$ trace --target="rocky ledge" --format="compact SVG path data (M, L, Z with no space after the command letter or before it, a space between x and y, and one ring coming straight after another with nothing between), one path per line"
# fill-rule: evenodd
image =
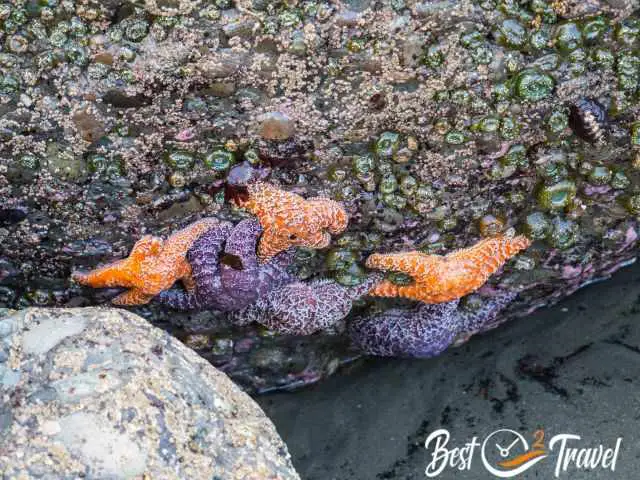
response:
M86 308L82 309L31 309L0 312L0 470L3 478L41 478L45 479L82 478L161 478L256 479L298 479L286 447L272 424L250 397L241 391L224 375L172 337L133 314L122 310Z
M143 0L17 0L0 6L0 308L96 306L117 293L89 291L70 281L70 272L124 258L143 234L166 235L198 219L212 216L237 223L246 215L225 198L225 186L234 168L249 163L264 172L265 181L305 197L323 196L342 202L350 215L349 227L324 251L298 251L296 265L303 279L330 278L345 286L360 285L366 274L364 261L370 254L407 250L446 254L512 228L534 241L530 248L493 277L488 288L521 292L499 322L552 303L591 282L604 278L637 256L640 225L640 1L636 0L344 0ZM149 305L134 312L170 331L248 390L265 391L309 383L329 374L355 354L345 348L345 335L278 336L253 326L238 328L211 314L182 315ZM352 316L397 308L390 301L366 301ZM473 308L483 300L473 295L463 301Z

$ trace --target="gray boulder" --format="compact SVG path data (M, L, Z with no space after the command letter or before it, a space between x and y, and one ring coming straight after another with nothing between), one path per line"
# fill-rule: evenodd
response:
M0 312L0 472L7 478L69 479L73 478L252 479L298 479L287 450L271 422L252 399L240 390L224 375L168 334L152 326L136 315L123 310L87 308L83 309L32 309Z

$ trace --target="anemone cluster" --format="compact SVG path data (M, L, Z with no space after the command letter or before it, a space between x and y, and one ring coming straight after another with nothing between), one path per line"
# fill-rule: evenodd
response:
M348 0L341 3L319 0L227 0L133 1L11 0L0 5L0 306L89 305L103 300L107 293L84 290L68 280L72 270L124 257L135 241L150 232L165 236L199 218L212 216L236 223L247 216L227 195L225 186L237 165L250 165L261 171L261 181L285 186L287 191L313 198L318 195L341 201L350 217L349 227L325 249L298 248L291 266L301 280L327 277L346 287L360 286L368 277L365 260L372 252L414 250L429 254L450 252L517 227L534 244L489 281L494 288L521 291L510 312L519 315L555 301L634 259L640 209L639 15L632 1L484 0ZM230 329L203 315L169 315L150 303L138 312L178 335L249 388L263 388L326 374L351 357L329 334L312 343L272 336L260 329ZM389 272L387 278L399 284L409 282L405 274ZM390 305L370 299L366 303L385 309Z

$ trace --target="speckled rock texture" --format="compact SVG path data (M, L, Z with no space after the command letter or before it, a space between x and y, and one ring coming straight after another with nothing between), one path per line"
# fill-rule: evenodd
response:
M294 266L304 280L332 279L347 287L360 283L367 273L363 262L371 253L410 250L445 254L511 228L528 236L534 244L491 278L488 290L517 290L519 295L497 322L546 306L611 273L637 256L640 221L640 15L638 0L148 0L13 0L0 3L0 306L16 308L35 306L97 306L119 292L86 290L70 282L69 273L125 257L137 239L148 233L165 237L199 218L213 216L236 223L247 216L224 197L225 185L234 166L246 162L266 172L261 180L306 197L322 196L342 201L350 217L349 227L323 251L299 251ZM134 312L175 334L247 390L262 391L305 384L327 375L355 356L344 335L278 336L254 326L236 328L225 317L206 313L184 315L151 304ZM351 315L376 313L401 306L387 300L365 301Z
M299 478L291 464L288 452L271 422L249 396L242 392L227 377L169 335L128 311L92 308L78 309L33 309L0 312L0 478L86 479L143 479L295 480Z

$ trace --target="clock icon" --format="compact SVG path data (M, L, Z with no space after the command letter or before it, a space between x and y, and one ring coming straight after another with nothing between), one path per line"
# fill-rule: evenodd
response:
M523 435L516 431L509 429L500 429L487 436L482 444L481 453L482 460L485 467L490 473L500 478L511 478L527 470L547 456L545 450L541 449L531 449L527 441Z

